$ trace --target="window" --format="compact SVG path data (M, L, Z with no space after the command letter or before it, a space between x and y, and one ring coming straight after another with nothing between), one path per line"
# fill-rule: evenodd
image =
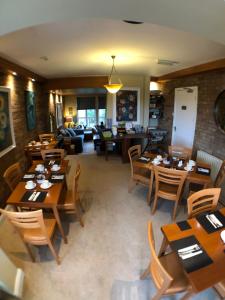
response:
M87 126L88 127L92 127L103 122L105 125L106 119L106 96L97 96L77 97L77 120L79 125Z
M102 121L105 125L106 121L106 109L99 109L98 112L98 122L100 125Z

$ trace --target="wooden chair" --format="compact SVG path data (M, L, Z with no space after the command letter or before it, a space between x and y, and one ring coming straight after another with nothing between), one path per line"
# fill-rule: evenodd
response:
M45 134L39 134L39 138L40 142L46 141L50 142L54 140L55 140L55 135L52 133L49 133Z
M152 213L154 214L156 209L158 198L160 197L164 199L171 200L175 202L173 214L172 218L175 219L176 215L177 208L182 192L185 180L187 176L187 172L178 170L170 169L158 166L154 166L155 180L155 195L153 204Z
M8 185L11 191L13 191L16 186L20 181L22 177L22 171L19 163L15 163L7 168L4 173L3 176L4 179Z
M224 280L220 282L215 285L214 288L217 292L221 298L221 299L225 299L225 280Z
M172 156L179 157L177 158L191 159L192 153L192 149L190 148L185 147L176 145L171 145L167 148L169 149L169 155Z
M27 147L26 146L25 152L28 159L29 164L31 165L33 161L37 160L41 160L42 158L41 151L47 149L48 147L48 145L45 145L41 144L39 145L34 145Z
M65 153L64 149L57 149L53 148L55 149L49 149L41 150L41 155L43 160L62 160L64 158L65 154Z
M28 244L37 245L48 245L53 255L56 260L57 264L60 264L60 260L52 244L51 239L53 236L56 225L56 220L53 218L44 219L43 216L42 210L38 210L30 212L13 212L0 209L0 211L9 221L17 230L23 241L33 262L36 261L34 257Z
M148 202L150 202L151 196L152 187L153 177L153 173L150 169L142 168L135 168L133 165L133 161L137 159L141 156L141 145L137 145L130 147L128 150L128 154L130 162L131 172L131 176L129 184L128 190L130 193L135 186L135 185L140 184L144 185L149 187L148 197L147 195Z
M81 210L85 211L84 210L81 203L79 194L78 189L78 182L80 177L81 169L80 165L78 162L72 184L72 189L67 191L64 203L62 204L58 204L57 207L58 209L63 211L66 213L71 213L76 214L79 220L81 226L84 227L84 224L81 215Z
M197 192L193 194L187 199L188 213L188 218L190 218L194 217L199 214L204 212L213 211L216 209L220 195L221 191L221 188L212 188L208 189L205 189Z
M187 291L187 293L181 298L187 300L194 294L191 292L191 288L180 263L178 256L174 251L170 253L160 257L157 256L155 248L155 244L152 226L152 222L149 222L148 227L148 237L150 250L152 259L149 264L148 268L145 271L140 278L145 279L149 275L150 275L157 289L157 292L154 297L150 298L153 300L159 300L163 296L167 295L171 295Z

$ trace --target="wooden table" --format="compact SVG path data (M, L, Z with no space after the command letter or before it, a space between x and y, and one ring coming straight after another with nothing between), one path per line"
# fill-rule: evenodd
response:
M189 171L186 179L186 183L196 183L202 185L204 189L212 186L212 180L210 176L196 173L196 168L195 166L194 171ZM143 163L139 161L134 161L133 164L134 167L141 168L146 168L152 170L154 165L153 164L152 162L147 163ZM197 165L206 168L211 168L210 165L208 165L204 163L197 163ZM157 155L154 155L150 153L145 153L144 156L148 156L151 160ZM159 165L161 166L165 166L166 168L166 165L163 165L163 163Z
M125 163L129 162L128 151L129 147L130 148L132 140L137 139L148 139L149 137L150 136L146 133L137 133L133 134L130 134L118 135L107 138L100 137L100 135L95 135L93 139L96 142L104 143L105 147L105 153L106 161L108 158L107 143L111 143L113 142L117 143L121 143L122 147L122 162Z
M195 236L209 256L214 262L209 265L189 273L185 272L186 275L192 286L194 293L202 292L201 291L211 287L217 283L225 279L225 245L222 241L220 237L220 232L224 229L221 229L213 233L207 233L195 218L187 220L191 227L191 229L181 231L176 223L162 226L161 230L162 230L164 237L160 251L158 256L160 256L165 252L166 248L172 241L177 240L193 235ZM225 216L225 208L224 208L219 211Z
M57 207L57 204L61 201L62 201L65 194L66 185L65 182L55 183L48 189L41 189L38 183L35 189L34 187L34 190L41 191L46 191L48 192L43 202L31 202L33 201L28 202L20 201L27 190L25 188L26 182L22 181L16 186L16 187L9 197L6 203L7 204L13 205L16 207L22 207L37 208L35 209L42 208L40 209L48 208L52 209L60 231L65 243L67 243L67 239L63 230L62 226ZM65 173L68 165L68 161L67 160L63 160L59 172L64 173ZM34 172L35 168L38 163L43 163L43 161L35 161L35 163L30 167L29 172Z

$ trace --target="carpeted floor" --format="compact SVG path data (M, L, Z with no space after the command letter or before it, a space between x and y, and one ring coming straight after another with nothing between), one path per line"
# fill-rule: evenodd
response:
M109 157L109 161L105 161L104 156L96 156L96 154L82 155L69 156L71 167L70 174L75 171L76 161L80 161L82 170L80 184L81 198L86 209L84 217L85 227L81 228L78 222L72 217L63 217L63 225L68 237L68 244L64 244L58 232L55 243L62 261L60 266L57 265L46 247L34 248L37 259L36 263L31 262L19 238L12 228L5 221L1 221L0 228L1 244L12 260L25 271L24 300L31 300L70 300L149 300L154 295L155 289L151 280L147 279L143 281L139 280L140 273L147 267L149 260L149 251L147 237L147 220L153 220L157 248L159 248L162 238L160 225L171 222L172 203L163 201L160 205L155 215L151 216L150 209L146 202L147 191L145 187L137 187L130 195L127 191L128 182L130 174L129 164L122 164L119 157ZM193 299L204 300L218 299L215 293L211 289L193 297ZM182 206L178 213L177 221L187 217ZM176 300L181 296L172 296L163 299ZM69 186L71 179L69 175L68 180Z

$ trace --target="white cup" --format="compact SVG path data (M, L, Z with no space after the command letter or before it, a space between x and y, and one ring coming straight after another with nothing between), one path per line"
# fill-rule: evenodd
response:
M47 180L43 180L42 185L43 188L48 188L49 186L49 181Z
M53 164L52 166L52 170L58 170L58 166L59 168L58 164Z
M44 171L44 165L40 164L39 163L36 167L36 171L37 170L41 172Z
M156 157L159 161L162 160L162 156L161 155L157 155L157 157Z
M187 171L191 171L192 169L192 165L188 164L187 165L186 167Z
M195 166L195 161L191 160L189 160L188 163L189 165L194 166Z
M34 187L34 183L31 179L29 182L28 180L26 184L27 188L32 189Z

